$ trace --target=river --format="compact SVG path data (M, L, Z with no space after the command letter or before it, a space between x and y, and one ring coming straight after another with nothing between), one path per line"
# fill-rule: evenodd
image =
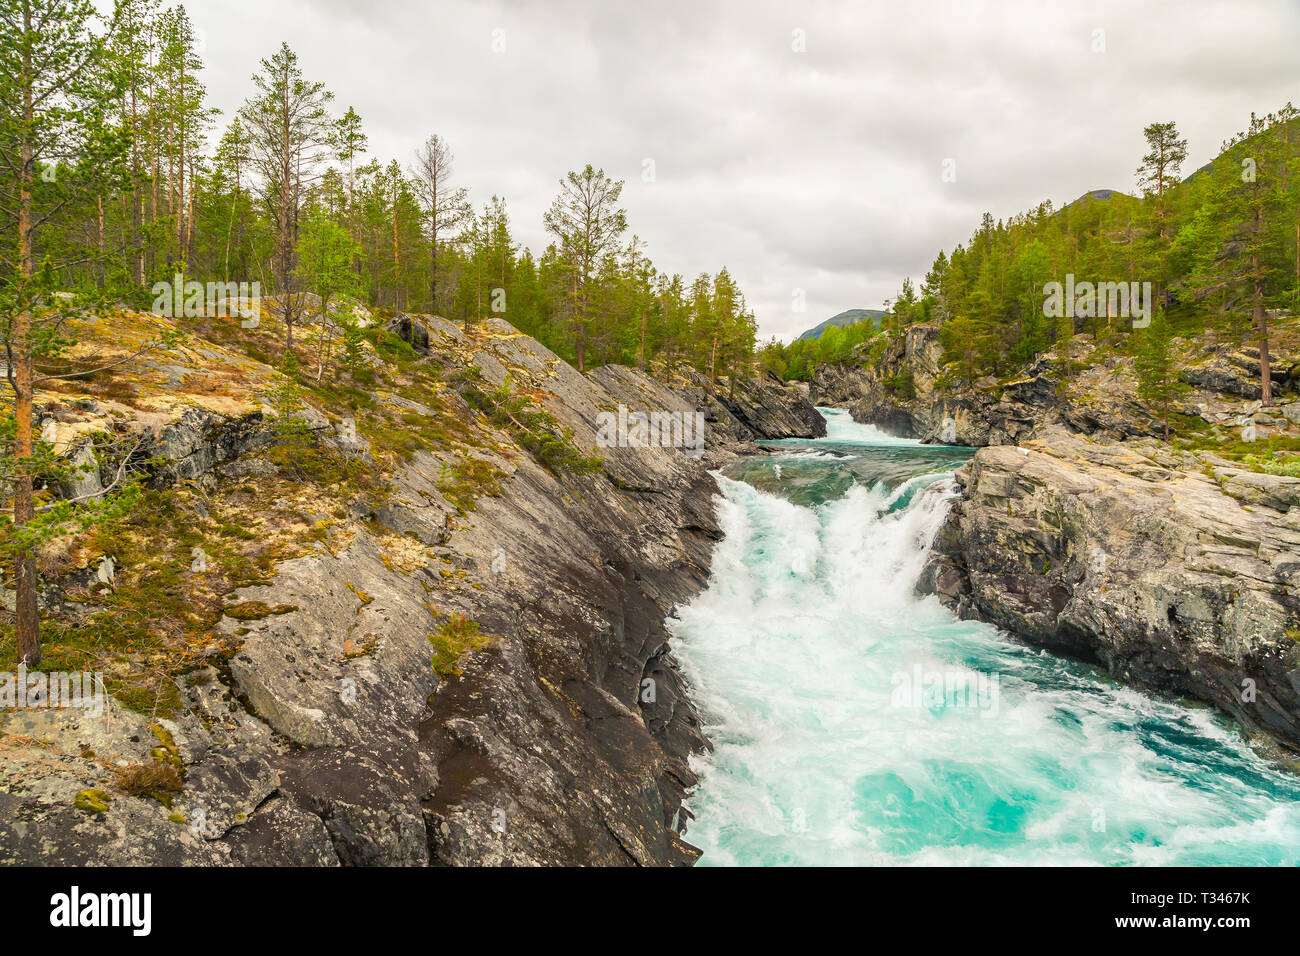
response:
M950 474L973 450L919 445L854 423L843 410L823 409L829 432L824 439L769 442L777 454L746 459L720 477L719 514L725 537L717 544L710 586L671 620L674 644L716 749L693 762L702 779L686 804L694 815L685 839L704 850L700 865L1300 864L1300 781L1255 754L1230 722L1205 707L1160 698L1113 682L1103 671L1029 647L988 624L959 620L932 597L915 597L914 584L955 492Z

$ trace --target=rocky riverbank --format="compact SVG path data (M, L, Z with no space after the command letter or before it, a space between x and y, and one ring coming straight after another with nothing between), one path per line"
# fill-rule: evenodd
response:
M888 343L878 362L819 368L812 389L814 402L848 407L855 419L906 437L980 448L956 476L960 492L919 586L962 614L995 623L1029 642L1097 663L1125 682L1212 703L1264 738L1300 749L1300 479L1263 472L1214 449L1237 448L1237 440L1285 442L1300 432L1300 402L1296 402L1300 324L1293 318L1275 318L1274 408L1259 406L1259 352L1214 341L1176 342L1175 374L1185 387L1168 413L1140 399L1131 358L1080 335L1068 364L1052 352L1005 378L963 382L954 368L943 366L937 326L918 325ZM1162 442L1166 419L1179 445Z
M1230 436L1252 423L1259 439L1300 425L1300 318L1274 317L1271 375L1279 402L1269 411L1260 407L1259 349L1214 340L1176 341L1176 376L1181 389L1168 412L1141 400L1132 358L1122 351L1125 333L1099 345L1089 335L1077 335L1068 359L1049 351L1022 368L968 382L955 367L944 365L939 326L923 322L890 339L877 359L817 368L810 390L813 404L846 407L858 422L877 425L890 433L929 442L978 447L1020 443L1049 426L1112 441L1163 436L1167 417L1174 433L1202 433L1215 440Z
M62 437L125 429L165 464L151 480L176 491L174 523L226 521L243 494L249 539L299 529L253 579L218 597L212 626L149 657L128 648L102 663L127 684L149 667L153 705L109 695L105 714L29 707L4 713L0 791L0 862L36 864L690 864L698 854L681 836L680 797L694 781L686 757L707 746L662 625L671 608L704 585L717 530L710 474L755 438L817 433L822 422L797 388L759 381L710 394L698 380L664 383L637 369L603 366L585 377L533 340L496 320L467 333L435 317L404 317L396 326L417 349L404 360L402 382L422 383L431 364L440 377L422 390L379 389L353 399L357 421L310 402L277 417L265 405L271 369L211 342L187 341L188 353L143 361L138 384L152 401L48 400ZM601 416L628 410L704 415L710 424L702 457L674 447L596 447ZM287 417L306 423L313 444L382 475L374 494L339 498L294 483L304 466L280 455ZM578 453L604 459L600 466L565 470L537 449L516 410L484 417L465 400L502 386L552 413ZM85 615L86 600L122 601L131 559L117 555L119 579L92 582L104 559L81 548L65 559L83 569L47 576L43 603L49 611ZM215 558L174 575L179 588L217 570ZM379 469L380 441L402 442L399 465ZM92 485L112 470L107 462L86 479Z
M1033 643L1099 664L1116 678L1141 686L1211 702L1249 727L1300 751L1300 556L1300 479L1243 472L1224 462L1173 454L1153 443L1118 446L1051 429L1022 445L984 448L956 474L961 494L939 536L920 588L935 593L959 614L993 622Z

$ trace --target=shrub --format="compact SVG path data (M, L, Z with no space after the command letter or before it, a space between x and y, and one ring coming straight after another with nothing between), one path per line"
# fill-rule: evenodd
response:
M488 642L488 637L480 633L480 625L462 614L455 613L436 631L427 635L434 649L431 664L438 676L444 679L459 675L463 672L458 663L461 656L468 651L484 646Z
M118 789L131 796L150 797L166 805L170 805L171 795L181 791L183 783L179 772L171 762L155 760L150 762L132 764L116 769Z
M1268 456L1246 455L1242 462L1251 470L1274 475L1300 478L1300 458L1280 459L1271 454Z
M482 413L494 425L506 431L541 464L557 476L565 472L581 474L600 470L603 462L600 458L587 456L574 446L572 431L561 425L550 412L536 407L529 396L513 392L509 378L499 387L487 390L480 388L475 377L466 376L463 395L467 403Z

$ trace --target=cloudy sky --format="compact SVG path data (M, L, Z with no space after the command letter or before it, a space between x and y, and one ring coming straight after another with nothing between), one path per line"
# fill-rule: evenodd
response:
M728 266L754 306L762 336L790 337L846 307L878 308L908 274L920 279L938 250L968 239L984 210L1004 218L1048 198L1059 205L1093 188L1131 189L1147 122L1175 120L1190 143L1189 172L1212 157L1224 139L1246 126L1250 113L1300 101L1300 4L1293 0L1172 0L1168 3L933 0L857 2L671 0L667 2L420 0L191 0L187 7L202 33L210 99L228 118L249 93L258 61L286 39L299 55L306 75L333 90L339 111L353 105L362 116L374 155L408 164L419 141L437 131L456 151L456 179L479 205L494 192L506 196L517 236L536 251L546 244L541 218L565 171L590 163L627 182L624 197L630 224L661 268L688 276Z

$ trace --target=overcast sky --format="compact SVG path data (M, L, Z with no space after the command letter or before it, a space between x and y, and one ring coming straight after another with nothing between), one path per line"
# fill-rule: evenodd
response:
M409 165L415 147L433 131L447 138L456 152L456 183L469 187L476 207L494 193L505 195L517 237L538 252L547 242L541 219L565 171L590 163L627 182L624 199L631 229L645 239L655 264L688 277L727 265L754 307L762 335L787 339L846 307L879 308L907 275L921 278L937 252L967 239L985 210L1003 218L1048 199L1059 205L1093 188L1132 189L1145 123L1174 120L1190 143L1186 174L1213 156L1223 139L1246 127L1251 111L1267 112L1300 97L1300 4L1293 0L1173 0L1169 3L931 0L882 3L753 0L473 2L413 0L192 0L187 9L202 34L209 97L227 119L251 91L250 76L283 38L298 52L306 75L333 90L339 112L352 105L361 114L373 154ZM944 160L952 160L956 181L943 181ZM797 289L806 295L805 311L796 311Z

